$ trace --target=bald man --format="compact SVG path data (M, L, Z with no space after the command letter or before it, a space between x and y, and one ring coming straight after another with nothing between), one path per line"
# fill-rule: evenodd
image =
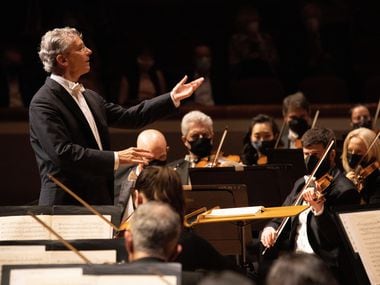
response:
M153 129L148 129L143 131L138 135L136 144L137 148L149 151L154 157L150 160L145 159L145 163L140 163L136 165L131 165L124 167L120 167L115 174L114 195L115 199L114 204L123 207L123 219L129 216L133 211L133 200L131 196L131 189L134 185L136 179L144 167L148 165L154 165L161 166L166 165L167 159L167 152L168 146L164 135L160 131Z

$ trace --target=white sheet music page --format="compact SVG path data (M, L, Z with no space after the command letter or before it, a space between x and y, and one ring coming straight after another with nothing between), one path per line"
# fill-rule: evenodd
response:
M67 268L21 269L12 270L10 276L10 285L105 285L103 284L112 285L129 284L150 285L154 284L159 285L177 285L177 280L176 276L170 275L164 275L160 276L156 275L136 275L132 274L120 275L86 275L82 273L82 268L71 268Z
M54 215L52 221L52 228L66 240L79 239L107 239L112 238L113 232L113 228L109 225L103 220L99 217L95 215ZM109 221L111 221L111 215L103 215ZM53 235L51 239L56 239Z
M338 214L341 220L347 235L355 252L359 254L371 284L380 284L380 210L375 210L371 211L364 211L349 213L344 213Z
M229 217L234 217L245 216L254 215L263 211L264 207L262 206L253 206L251 207L240 207L230 208L216 209L212 209L209 213L204 216L206 218Z
M19 216L4 216L0 217L0 240L4 241L5 240L50 240L50 234L40 223L36 222L34 218L28 215L23 215ZM49 225L51 224L51 215L37 215L42 221Z
M9 285L52 285L56 284L65 285L90 285L90 280L82 280L82 268L72 268L44 268L22 269L11 270L10 275ZM76 280L78 282L72 282Z
M78 264L85 263L77 254L69 250L46 250L45 245L0 245L0 281L1 279L1 266L5 264L11 265L16 264ZM116 250L81 250L80 253L82 254L94 264L111 263L116 263L117 259L117 254Z

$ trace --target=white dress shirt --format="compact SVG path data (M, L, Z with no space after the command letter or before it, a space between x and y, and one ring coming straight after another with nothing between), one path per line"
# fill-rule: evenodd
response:
M103 150L102 144L100 138L98 130L93 116L82 93L85 90L83 86L77 83L72 82L60 76L53 74L50 77L64 87L74 99L80 108L86 119L91 129L100 150Z

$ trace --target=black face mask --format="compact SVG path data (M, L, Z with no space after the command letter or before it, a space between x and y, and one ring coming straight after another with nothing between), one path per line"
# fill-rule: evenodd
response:
M262 154L267 155L269 150L274 148L275 144L275 140L269 140L265 141L265 140L263 141L251 142L253 148L254 148L259 152Z
M353 169L357 167L360 160L361 160L362 156L363 155L353 154L351 153L347 153L347 160L350 167L351 168Z
M155 160L151 160L148 165L151 166L165 166L167 162L167 160L161 160L153 159Z
M353 129L356 129L362 127L370 129L372 129L372 120L368 119L364 119L360 121L361 122L355 123L353 125Z
M318 180L320 178L329 171L331 167L329 162L328 157L325 157L320 166L315 174L315 176ZM319 160L317 156L313 155L309 155L305 160L306 167L308 175L309 174L313 173L312 172L315 168L316 167Z
M190 147L191 145L190 151L197 156L201 158L209 156L211 152L212 148L212 146L211 139L202 137L193 141L189 141Z
M289 121L289 127L293 132L297 134L299 138L309 129L309 126L306 120L302 118L294 118Z

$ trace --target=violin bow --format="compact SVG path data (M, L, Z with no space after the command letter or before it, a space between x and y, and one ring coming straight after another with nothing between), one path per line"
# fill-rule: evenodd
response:
M59 234L48 225L39 218L33 213L30 211L28 211L28 214L31 216L46 229L51 233L58 238L58 240L62 243L70 250L79 256L85 263L90 264L91 264L91 261L88 259L73 246L68 242Z
M118 232L119 230L119 228L109 221L100 213L93 207L86 202L75 193L69 189L55 177L49 174L48 175L49 179L50 179L56 184L59 186L66 192L73 197L85 207L93 213L98 216L103 220L110 226Z
M211 165L211 167L215 167L217 163L218 159L221 149L221 148L223 144L227 133L227 129L229 128L225 127L223 134L221 139L215 156L213 161Z
M357 175L358 174L360 169L360 165L363 161L364 159L369 153L373 146L374 146L380 135L380 131L379 131L371 143L363 156L361 157L356 166L354 172Z
M310 184L313 180L315 175L323 161L326 157L335 142L334 140L331 140L328 146L310 175L309 176L305 184L302 189L297 196L297 198L294 203L293 206L297 205L301 202L304 191L308 188ZM285 217L281 222L275 233L275 237L274 244L278 239L278 238L281 234L286 224L290 218L291 217ZM267 247L263 250L262 254L263 256L269 247Z
M380 96L379 99L375 115L373 122L372 129L374 130L376 129L377 121L379 115L380 109Z
M313 123L312 121L311 129L313 129L315 127L317 120L319 116L320 111L318 110L317 110L314 116Z
M284 119L282 126L281 127L281 128L280 132L278 136L275 144L274 149L277 149L282 136L285 129L286 123Z

